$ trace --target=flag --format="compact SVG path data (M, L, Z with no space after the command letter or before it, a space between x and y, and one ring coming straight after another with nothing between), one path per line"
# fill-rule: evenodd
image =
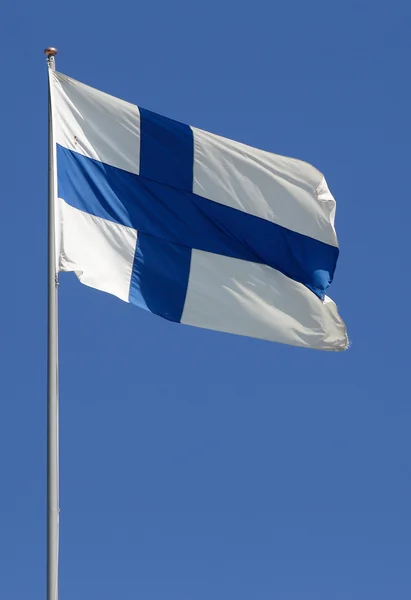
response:
M334 303L325 293L333 278L339 251L334 225L335 201L322 174L308 163L260 150L178 122L114 97L50 70L50 81L57 196L55 201L58 271L74 271L82 283L109 293L171 321L288 344L326 350L344 350L348 342L345 326Z

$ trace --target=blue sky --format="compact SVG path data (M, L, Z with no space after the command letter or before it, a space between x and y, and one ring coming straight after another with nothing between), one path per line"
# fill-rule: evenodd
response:
M353 343L349 351L341 354L323 353L175 325L80 284L71 273L60 278L61 441L61 546L60 599L185 600L318 600L409 599L411 595L411 499L409 357L409 156L411 87L409 81L411 7L405 0L342 2L327 0L240 3L232 1L135 3L128 0L106 3L93 0L39 5L26 0L1 6L0 33L2 72L2 252L0 422L1 484L0 505L0 599L45 598L46 316L47 82L43 48L56 45L58 70L105 91L189 124L269 150L309 161L324 172L337 202L337 229L342 252L330 296L337 302Z

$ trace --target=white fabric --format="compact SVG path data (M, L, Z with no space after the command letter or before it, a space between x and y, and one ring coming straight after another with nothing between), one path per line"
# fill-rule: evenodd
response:
M194 139L194 172L193 193L214 201L265 219L297 232L334 246L338 245L334 225L335 201L328 189L323 176L317 169L307 163L267 152L192 127Z
M193 249L187 294L181 322L190 325L299 346L325 350L344 350L348 343L345 327L332 300L326 297L324 303L303 285L288 278L279 272L267 266L209 253Z
M192 249L191 264L187 292L181 322L185 324L300 346L324 350L344 350L348 344L345 326L334 303L328 297L323 303L308 288L267 266ZM335 203L322 174L309 164L256 149L194 128L193 192L210 200L265 219L297 232L334 246L338 245L334 227ZM140 168L140 115L138 107L108 95L58 73L50 71L54 142L85 156L138 175ZM71 206L59 198L56 203L59 262L59 271L75 271L82 283L129 301L130 286L138 235L136 230L89 214Z
M137 174L139 173L140 159L140 116L138 107L134 105L109 95L56 72L50 71L53 115L54 141L66 148L77 152L89 158L95 159L115 167Z
M130 283L138 234L135 230L86 213L70 206L59 198L58 202L61 225L60 261L59 271L75 271L80 281L86 285L114 295L127 302L129 298Z

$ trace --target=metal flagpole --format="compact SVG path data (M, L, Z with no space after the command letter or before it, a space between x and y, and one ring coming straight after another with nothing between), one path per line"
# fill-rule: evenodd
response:
M55 178L54 167L55 163L52 124L51 95L49 82L48 121L48 364L47 375L48 379L47 392L47 600L58 600L58 556L59 534L59 448L58 431L59 427L58 416L58 288L56 257L55 226ZM47 48L45 52L49 71L55 71L55 56L58 51L54 48Z

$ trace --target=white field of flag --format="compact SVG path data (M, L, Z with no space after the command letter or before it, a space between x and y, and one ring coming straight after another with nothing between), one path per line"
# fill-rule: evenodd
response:
M348 341L346 329L335 304L325 293L332 280L339 252L334 224L335 201L322 174L308 163L260 150L177 122L101 92L49 69L56 165L56 252L59 271L74 271L82 283L114 295L169 320L195 326L309 348L339 351L347 348Z

